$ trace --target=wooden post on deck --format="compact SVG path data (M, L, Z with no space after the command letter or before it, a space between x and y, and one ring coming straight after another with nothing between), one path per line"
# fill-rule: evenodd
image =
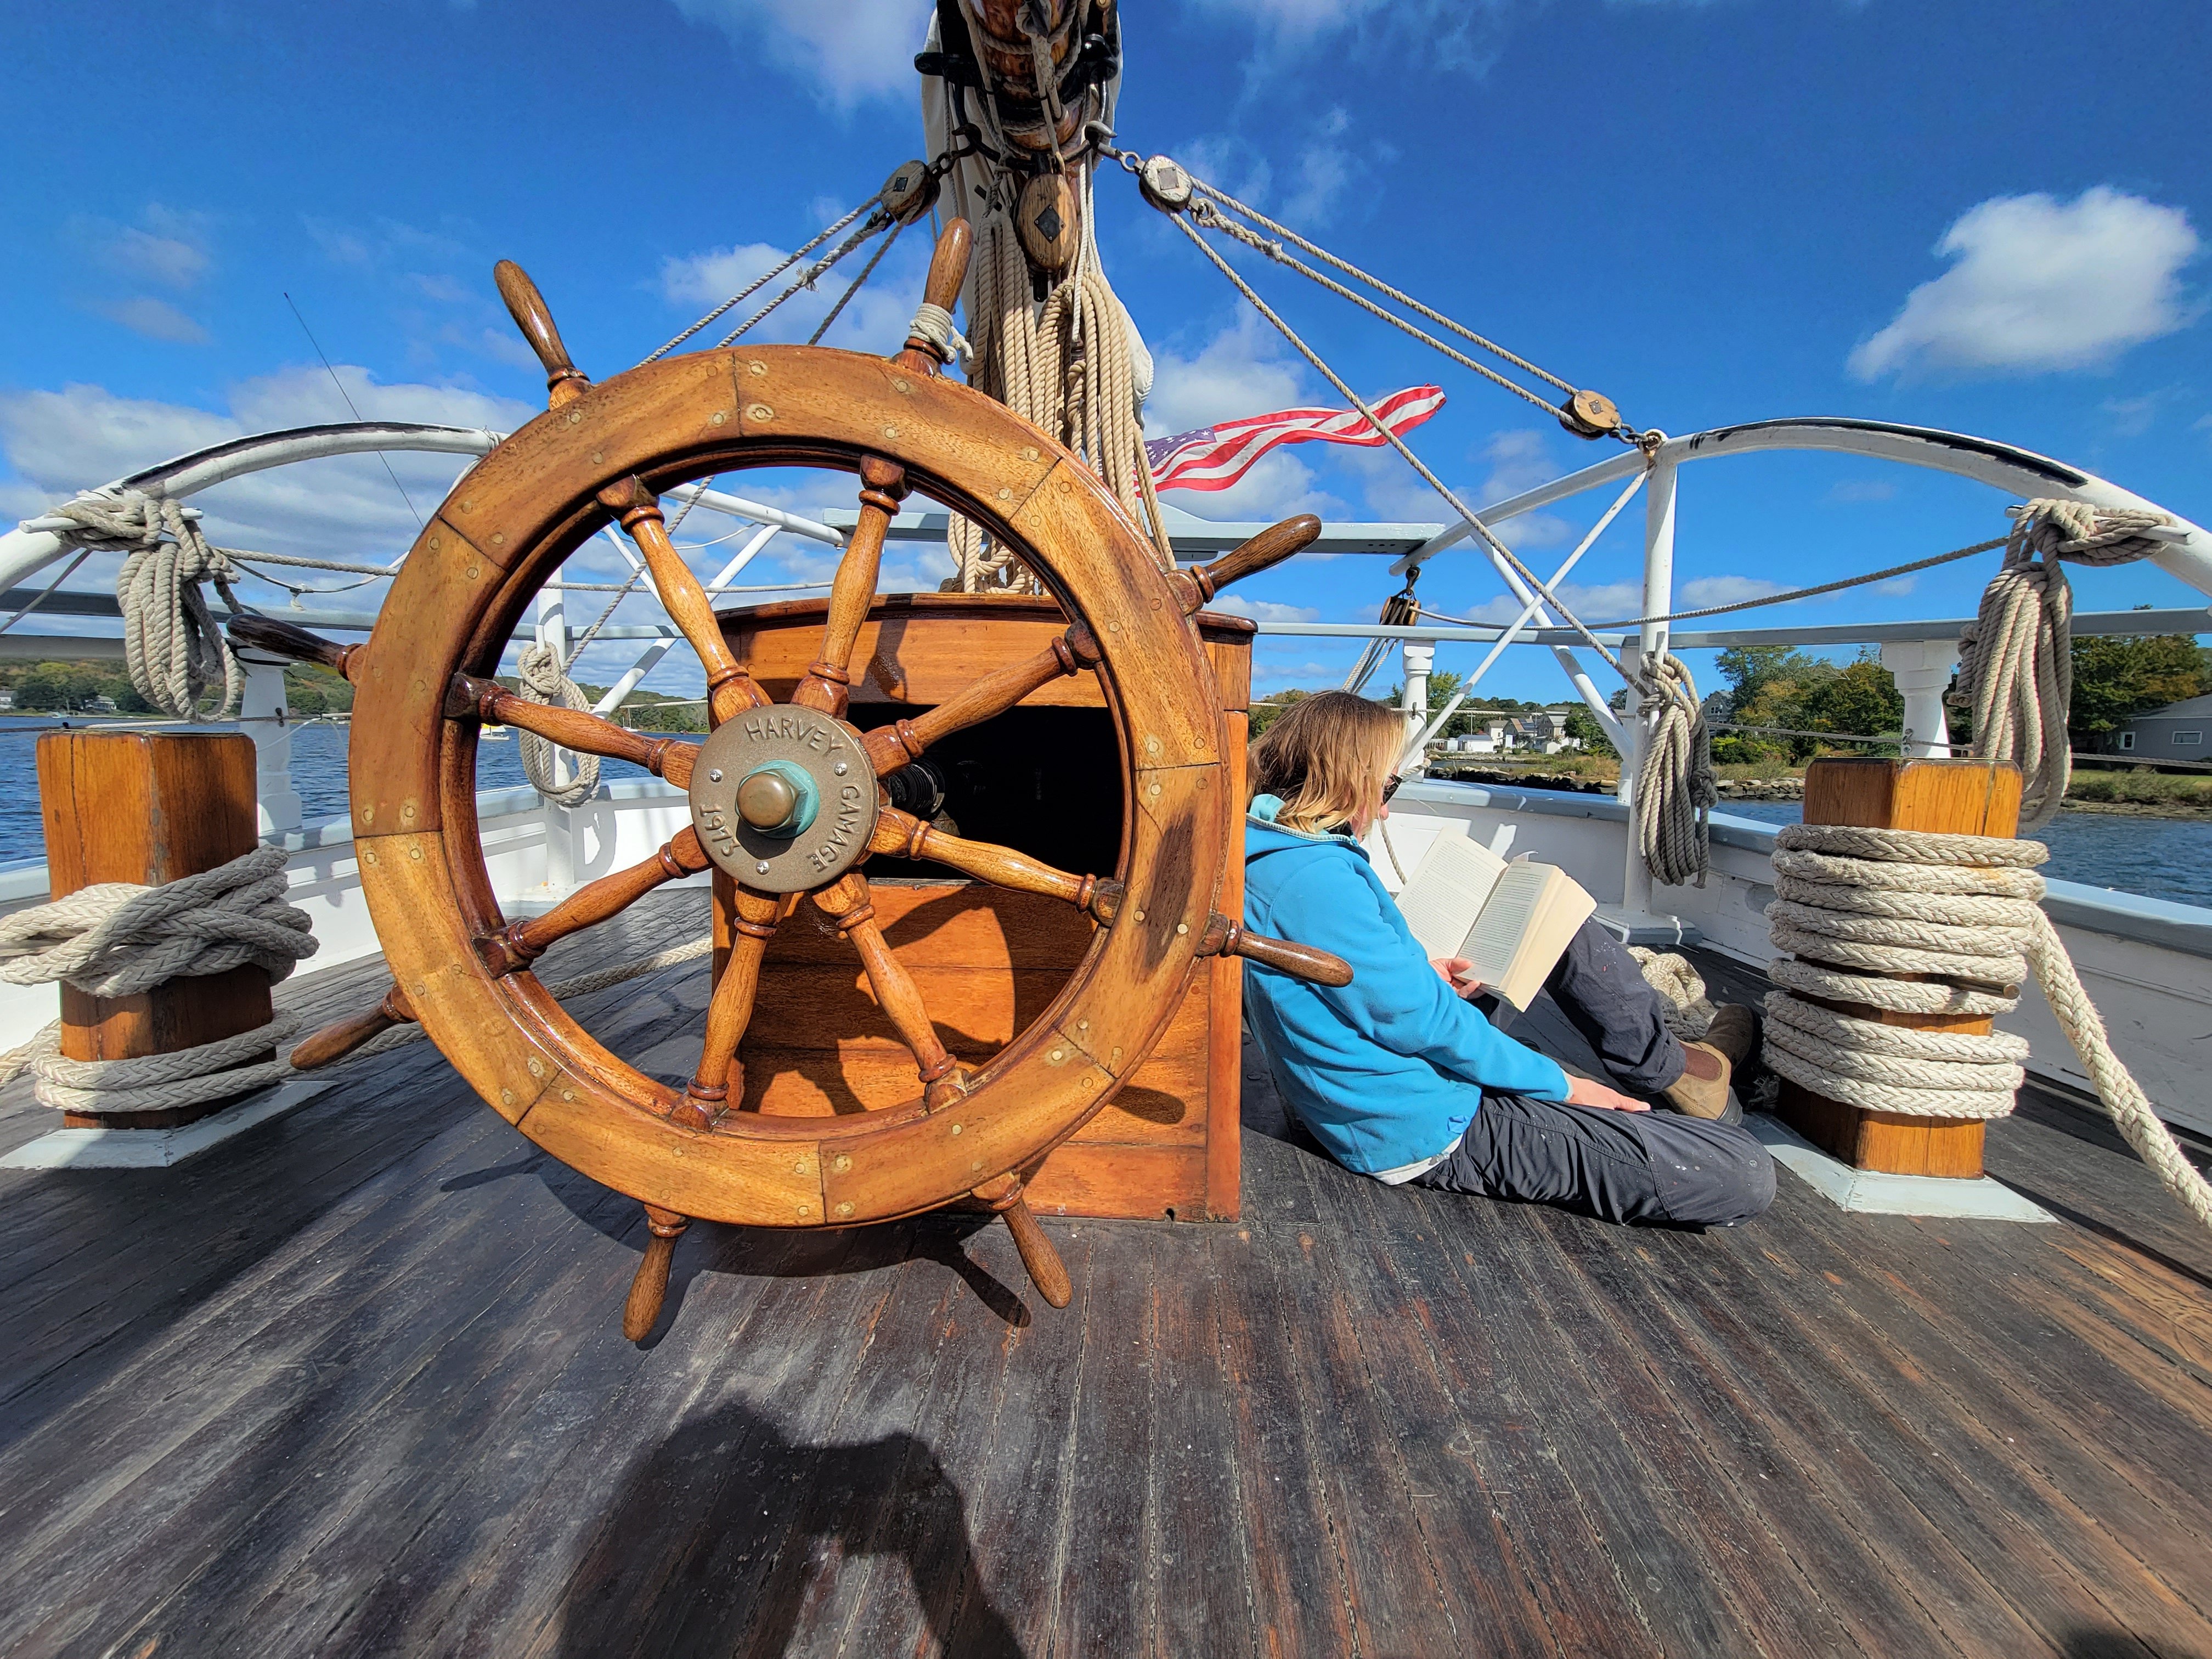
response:
M221 866L257 846L256 750L243 733L156 731L52 732L39 738L36 759L52 897L106 881L159 884ZM267 972L251 963L221 973L173 980L136 996L100 1000L66 984L60 987L63 1055L74 1060L113 1060L171 1052L232 1036L269 1023L273 1014ZM232 1104L234 1096L181 1109L131 1113L65 1115L70 1127L169 1128L193 1121Z
M2017 832L2022 778L2016 766L1983 760L1836 758L1814 761L1807 771L1803 817L1805 823L2011 837ZM1783 1079L1778 1115L1807 1138L1857 1170L1955 1178L1982 1175L1984 1122L1873 1112L1835 1103ZM1986 1034L1993 1029L1991 1018L1891 1012L1829 999L1807 999L1845 1013L1892 1025Z

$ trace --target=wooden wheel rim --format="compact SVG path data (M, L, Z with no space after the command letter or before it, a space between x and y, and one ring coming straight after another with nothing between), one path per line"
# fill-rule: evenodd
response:
M928 1209L1036 1158L1085 1121L1141 1062L1178 1005L1220 883L1228 826L1223 732L1209 670L1143 538L1082 461L981 394L871 356L813 348L763 346L668 359L617 376L531 422L465 474L416 541L363 652L349 763L354 830L363 889L389 963L429 1035L485 1101L545 1151L612 1188L683 1215L766 1226L847 1224ZM869 453L899 462L915 485L1017 545L1098 641L1101 676L1121 739L1127 823L1121 877L1127 896L1051 1006L978 1072L970 1094L932 1113L921 1103L843 1118L781 1118L732 1111L708 1133L677 1127L665 1115L681 1094L632 1068L585 1033L527 970L495 975L474 945L500 927L474 817L476 726L444 718L445 690L454 672L490 674L522 608L558 563L609 520L597 493L631 474L659 490L695 477L760 465L809 465L851 471Z

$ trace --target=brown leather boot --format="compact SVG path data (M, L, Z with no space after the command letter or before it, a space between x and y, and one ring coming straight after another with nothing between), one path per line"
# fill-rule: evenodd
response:
M1750 1054L1757 1037L1757 1018L1753 1010L1742 1005L1723 1005L1717 1010L1705 1042L1685 1043L1686 1068L1681 1077L1663 1092L1668 1105L1689 1116L1733 1123L1741 1121L1741 1109L1729 1086L1734 1072Z

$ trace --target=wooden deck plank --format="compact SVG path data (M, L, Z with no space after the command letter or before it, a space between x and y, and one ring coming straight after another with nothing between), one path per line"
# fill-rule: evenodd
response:
M1077 1279L1077 1304L1053 1311L1031 1294L1003 1228L969 1216L805 1236L696 1225L679 1244L667 1316L645 1347L622 1342L614 1321L640 1243L635 1206L535 1154L425 1046L336 1069L332 1091L304 1110L170 1173L0 1176L0 1650L19 1653L210 1655L722 1651L1237 1654L2212 1652L2212 1503L2195 1474L2212 1439L2212 1254L2172 1220L2149 1175L2087 1123L2035 1104L1990 1133L1991 1170L2063 1205L2059 1226L1979 1228L1842 1214L1789 1179L1771 1215L1727 1235L1644 1232L1364 1181L1310 1151L1255 1079L1242 1224L1047 1223ZM586 1028L661 1076L681 1076L694 1058L707 976L691 967L580 1003ZM694 936L700 908L679 893L559 947L544 976L559 978ZM334 1012L358 1006L381 971L368 963L279 990ZM0 1144L49 1124L19 1085L0 1095ZM1581 1042L1540 1000L1525 1035L1584 1065Z
M1234 1402L1221 1381L1221 1308L1234 1298L1251 1242L1249 1228L1194 1228L1190 1248L1159 1249L1152 1285L1153 1431L1148 1445L1148 1522L1146 1537L1147 1612L1139 1651L1165 1656L1202 1653L1224 1658L1261 1652L1253 1601L1253 1533L1248 1521L1259 1500L1245 1487L1268 1483L1271 1471L1243 1468L1235 1456Z

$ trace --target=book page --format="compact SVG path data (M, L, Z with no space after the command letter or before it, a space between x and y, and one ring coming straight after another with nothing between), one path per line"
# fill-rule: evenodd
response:
M1461 945L1476 924L1507 866L1486 848L1462 835L1437 836L1396 901L1413 934L1429 958L1464 954Z
M1474 962L1473 975L1489 989L1504 994L1504 987L1512 972L1517 951L1547 888L1548 866L1517 860L1502 873L1457 953Z
M1536 995L1574 933L1595 910L1595 900L1563 871L1547 865L1516 861L1501 876L1462 954L1476 962L1475 976L1516 1008L1525 1009Z

